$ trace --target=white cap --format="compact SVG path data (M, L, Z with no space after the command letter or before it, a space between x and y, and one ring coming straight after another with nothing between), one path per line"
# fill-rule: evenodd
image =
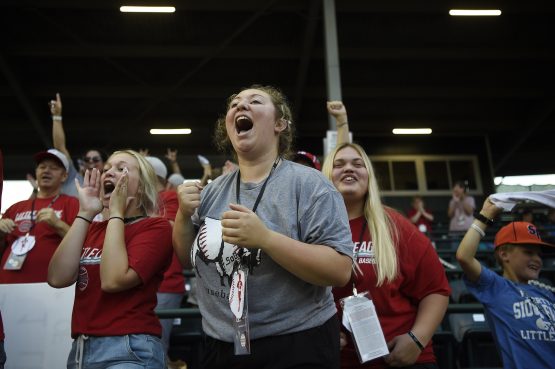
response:
M49 150L36 153L34 156L35 162L38 164L44 160L47 159L53 159L57 161L61 164L62 164L66 171L67 172L69 172L69 163L67 158L65 154L60 151L56 149L49 149Z
M159 158L151 156L146 156L145 158L152 166L154 170L156 175L164 179L166 179L167 173L167 168L165 164Z
M185 178L180 174L176 173L169 175L168 182L170 183L174 186L178 186L182 184L185 180Z

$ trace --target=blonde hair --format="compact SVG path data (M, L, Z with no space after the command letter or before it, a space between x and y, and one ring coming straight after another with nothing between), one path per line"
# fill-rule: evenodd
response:
M152 166L145 158L143 155L133 150L127 149L116 151L109 157L120 154L124 154L132 156L137 160L139 168L139 185L137 198L139 202L138 206L144 210L146 214L152 216L158 214L158 192L156 187L157 179L156 175Z
M368 192L365 197L364 204L364 216L368 225L369 232L372 238L374 255L377 263L374 266L377 277L377 281L376 286L380 286L385 282L391 282L397 278L399 270L398 264L397 253L398 232L394 224L385 210L381 200L379 188L371 162L361 145L349 143L344 143L339 145L329 153L325 160L322 168L322 172L328 179L332 180L333 161L338 152L345 148L350 147L354 149L362 158L368 173Z
M286 97L278 88L267 85L266 86L255 84L246 88L242 88L239 92L251 89L260 90L268 94L276 110L276 120L283 119L286 124L286 128L279 133L278 148L278 153L281 157L288 158L292 157L292 146L294 138L294 129L292 121L292 112L288 101ZM214 142L220 151L232 153L235 159L237 158L227 133L225 121L225 113L216 122L214 137ZM230 95L226 102L226 113L229 109L230 103L239 93Z

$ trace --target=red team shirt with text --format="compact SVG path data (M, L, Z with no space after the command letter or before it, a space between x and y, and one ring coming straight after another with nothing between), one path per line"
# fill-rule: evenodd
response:
M173 250L171 236L172 231L170 223L164 218L154 217L144 219L125 225L125 243L128 255L129 267L133 269L140 277L142 284L124 291L113 293L109 293L101 291L100 272L100 264L104 240L108 221L96 222L90 225L84 244L81 257L72 318L72 337L82 334L97 336L110 336L132 334L144 334L161 335L161 327L159 321L154 312L156 304L156 293L163 276L163 272L169 265Z
M36 198L35 201L33 214L30 213L33 206L33 199L24 200L13 205L7 209L3 217L12 219L16 225L14 231L6 236L7 245L2 256L0 267L0 283L4 284L15 283L33 283L46 282L48 267L51 258L63 238L50 226L44 222L36 222L38 210L50 206L55 212L57 217L69 225L73 223L79 209L79 203L77 198L61 194L56 200L55 196L47 198ZM19 238L25 236L27 232L35 236L35 246L28 252L21 270L5 270L4 266L10 254L13 242Z
M398 231L399 240L397 250L397 255L399 263L399 276L391 283L384 283L381 287L376 287L376 274L374 268L375 261L370 234L367 226L361 241L360 236L365 220L363 216L349 221L354 244L354 254L363 273L363 277L358 276L355 282L358 292L370 291L384 335L387 343L398 335L406 334L412 327L415 321L419 301L430 294L450 295L450 290L444 269L430 241L408 220L398 213L390 209L385 209ZM342 325L342 331L347 334L348 344L341 351L341 368L382 368L387 367L382 359L377 359L361 365L349 333ZM340 319L342 314L339 305L339 299L352 295L352 283L348 283L345 287L332 289L338 308ZM417 359L417 363L435 362L431 340Z

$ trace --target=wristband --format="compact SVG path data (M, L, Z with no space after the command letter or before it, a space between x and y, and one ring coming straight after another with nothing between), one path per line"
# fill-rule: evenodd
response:
M62 116L60 115L52 115L52 120L57 121L62 121Z
M481 237L482 239L485 235L485 232L479 226L474 223L472 223L471 226L471 228L475 230Z
M108 220L117 219L118 219L125 223L125 221L123 217L115 216L110 217Z
M92 221L84 217L78 215L75 217L83 220L90 224L92 223Z
M412 331L409 331L408 334L412 339L421 351L425 350L424 349L424 346L422 344L418 339L413 333Z
M484 224L489 225L487 226L493 225L494 221L493 220L486 217L482 214L478 212L475 212L473 217Z
M348 121L346 121L342 123L338 123L335 125L339 128L340 127L342 127L348 124Z

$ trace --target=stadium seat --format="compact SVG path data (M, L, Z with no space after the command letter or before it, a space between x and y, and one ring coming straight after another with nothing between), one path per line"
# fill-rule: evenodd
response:
M448 316L450 328L458 345L456 357L459 364L459 368L492 368L497 367L501 368L502 364L490 330L486 322L484 314L480 313L453 313Z
M442 369L455 369L456 365L455 356L456 344L455 340L451 331L443 330L440 325L436 331L432 339L433 343L433 347L438 367Z
M200 344L202 337L202 320L200 316L198 317L181 317L178 325L174 325L170 338L169 358L175 359L179 358L187 363L187 369L198 369Z
M454 303L474 303L478 302L474 296L469 292L463 280L461 279L456 279L448 281L451 288L451 298Z

